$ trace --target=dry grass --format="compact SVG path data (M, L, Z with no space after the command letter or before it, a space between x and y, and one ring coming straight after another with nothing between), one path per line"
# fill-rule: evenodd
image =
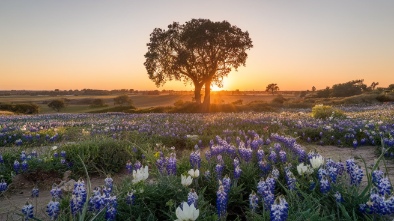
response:
M0 116L9 115L16 115L12 112L8 111L1 111L0 109Z

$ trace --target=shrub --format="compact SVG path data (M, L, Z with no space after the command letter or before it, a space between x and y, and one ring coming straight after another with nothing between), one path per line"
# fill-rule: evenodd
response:
M130 97L127 95L121 95L114 98L114 105L121 105L121 106L125 104L130 105L132 105L132 101Z
M281 95L279 95L275 97L271 102L271 103L276 104L282 104L287 100Z
M39 113L39 106L35 104L0 104L0 110L9 111L16 113L25 114L35 114Z
M180 107L184 105L184 101L182 100L177 100L174 104L175 107Z
M376 97L376 101L377 100L380 102L393 102L394 100L394 96L384 95L380 95Z
M65 101L61 99L56 99L58 100L53 100L48 104L48 108L49 107L58 112L65 107Z
M102 107L106 106L104 100L102 99L98 99L100 98L92 100L90 106L93 107Z
M70 162L71 168L76 174L83 175L84 173L82 164L79 159L78 155L81 157L89 173L94 174L104 173L105 174L113 174L118 172L123 169L128 159L130 159L132 154L131 148L127 142L119 140L115 140L111 138L99 138L101 139L94 140L94 139L73 144L68 144L62 147L62 150L65 150L67 154L67 162Z
M244 100L241 99L237 100L231 103L234 105L242 105L243 101Z
M340 110L327 105L315 105L312 109L312 117L322 119L326 119L330 117L339 118L345 117L345 114Z

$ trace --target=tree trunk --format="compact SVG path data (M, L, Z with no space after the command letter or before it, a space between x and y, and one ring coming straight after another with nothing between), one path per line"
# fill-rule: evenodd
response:
M196 104L201 104L201 91L202 85L200 85L195 83L194 93L194 97Z
M202 112L210 112L210 91L211 81L207 81L205 84L205 90L204 101L202 107Z

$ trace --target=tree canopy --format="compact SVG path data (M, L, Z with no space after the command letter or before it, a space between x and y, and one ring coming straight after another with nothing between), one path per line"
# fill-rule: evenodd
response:
M130 105L132 104L132 102L131 98L127 95L126 94L124 95L120 95L114 98L114 105L119 105L121 106L125 104Z
M266 91L269 92L269 91L273 94L275 93L273 92L279 91L279 88L277 84L276 83L272 83L268 85L267 84Z
M58 100L53 100L48 104L48 108L49 107L58 112L65 107L65 101L61 99L56 99Z
M176 80L182 81L186 84L189 83L194 85L194 90L195 100L199 105L201 102L201 89L205 86L204 106L209 109L210 99L210 89L211 85L216 85L222 87L222 79L227 76L234 67L235 71L240 66L245 64L247 57L246 49L247 50L253 47L248 31L244 31L226 21L217 22L213 22L208 19L193 19L183 24L176 22L169 25L167 30L155 28L150 36L150 41L147 45L149 50L145 55L146 60L144 64L148 73L149 77L158 87L164 85L167 81Z

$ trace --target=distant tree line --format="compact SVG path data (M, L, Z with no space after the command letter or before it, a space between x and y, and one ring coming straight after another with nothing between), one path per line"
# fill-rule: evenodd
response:
M321 90L317 90L315 96L319 98L340 97L347 97L362 94L362 93L371 91L376 90L377 85L380 83L376 82L372 82L370 86L365 85L363 79L359 79L361 80L354 80L344 83L334 84L331 88L327 86L326 88ZM394 89L394 84L391 84L388 88L388 90L390 90Z

